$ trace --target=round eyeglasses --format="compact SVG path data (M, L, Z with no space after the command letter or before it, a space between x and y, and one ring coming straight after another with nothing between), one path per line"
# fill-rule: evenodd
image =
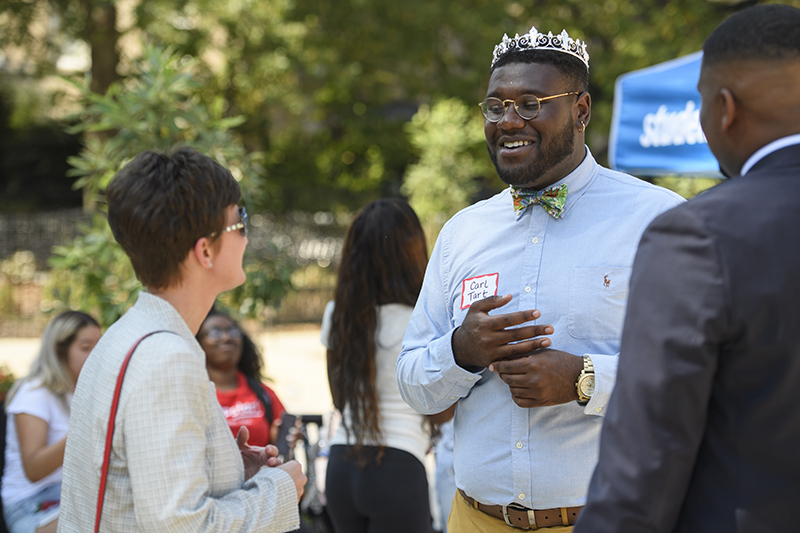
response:
M241 206L238 209L240 218L240 222L229 226L225 228L220 232L214 232L209 235L209 237L214 238L220 233L231 232L231 231L240 230L241 235L245 237L247 236L247 229L248 215L245 207Z
M513 104L517 114L524 120L532 120L538 115L541 109L541 103L545 101L565 96L582 94L579 92L568 92L560 94L541 98L534 95L526 94L522 95L515 100L503 100L493 97L488 97L482 102L478 104L483 114L487 120L494 123L498 122L504 117L506 109L509 104Z
M209 328L204 334L204 337L212 341L218 341L222 339L223 335L227 335L228 338L232 340L240 340L242 337L242 331L234 326L228 328L214 327Z

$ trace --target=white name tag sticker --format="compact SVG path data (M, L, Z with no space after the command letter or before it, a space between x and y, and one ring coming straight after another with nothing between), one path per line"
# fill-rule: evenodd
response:
M462 289L461 310L469 308L474 302L497 294L498 286L499 273L493 273L465 279L462 283Z

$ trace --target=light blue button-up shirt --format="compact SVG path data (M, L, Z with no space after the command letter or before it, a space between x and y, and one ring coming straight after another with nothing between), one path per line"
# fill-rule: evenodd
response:
M515 214L509 189L460 211L444 226L434 248L397 365L397 378L404 400L423 414L439 413L456 402L454 462L457 486L482 503L503 505L513 502L536 509L583 505L597 456L602 417L614 384L631 267L641 234L655 216L683 201L681 197L667 190L597 165L587 147L587 156L578 168L559 182L568 184L569 192L562 217L556 220L537 204ZM472 373L455 364L451 343L452 333L461 324L471 303L492 294L513 294L512 302L491 314L540 309L540 323L553 325L552 348L578 355L590 355L595 369L596 387L592 399L584 407L575 402L550 407L522 408L513 403L508 386L496 375L487 371Z

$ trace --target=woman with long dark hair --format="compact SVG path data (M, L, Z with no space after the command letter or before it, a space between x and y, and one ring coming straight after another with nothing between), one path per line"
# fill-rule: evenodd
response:
M431 531L427 481L423 463L429 440L424 417L406 405L400 396L395 376L395 366L405 332L421 287L427 260L425 237L416 214L406 202L398 199L382 199L369 204L358 213L348 230L343 248L334 301L328 304L323 320L321 338L327 349L328 378L334 405L342 414L342 424L333 439L326 480L327 509L338 533L381 532L415 533Z

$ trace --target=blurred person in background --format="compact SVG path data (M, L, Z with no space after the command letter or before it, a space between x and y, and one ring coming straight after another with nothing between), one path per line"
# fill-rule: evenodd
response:
M196 337L206 355L206 366L210 380L214 383L218 400L223 409L228 424L235 436L243 425L249 429L249 445L263 446L276 443L277 431L285 409L273 390L261 382L262 370L262 360L259 350L252 340L232 318L216 309L212 309L201 326Z
M262 382L262 358L260 350L239 324L226 314L213 307L200 328L196 337L206 355L206 366L209 378L215 385L216 395L232 433L237 437L241 428L246 427L249 434L248 445L256 446L276 445L283 416L286 410L274 391ZM302 421L298 418L294 429L287 435L286 444L288 450L293 449L300 434L299 426ZM306 532L311 531L302 523L297 531Z
M407 406L400 396L395 376L395 366L402 340L421 286L427 261L426 241L417 216L407 203L399 199L381 199L369 204L359 212L348 229L344 244L335 293L335 300L327 305L322 322L321 339L327 350L328 377L334 406L342 415L342 423L332 440L326 479L327 510L337 533L379 532L384 533L427 533L432 529L424 459L429 446L425 417Z
M5 465L2 480L2 496L5 522L10 533L43 533L56 531L60 507L62 467L72 399L75 385L84 363L101 336L101 330L96 320L87 314L77 311L66 311L53 318L45 328L39 352L33 361L28 375L16 381L6 398L5 405L7 416L6 426Z

